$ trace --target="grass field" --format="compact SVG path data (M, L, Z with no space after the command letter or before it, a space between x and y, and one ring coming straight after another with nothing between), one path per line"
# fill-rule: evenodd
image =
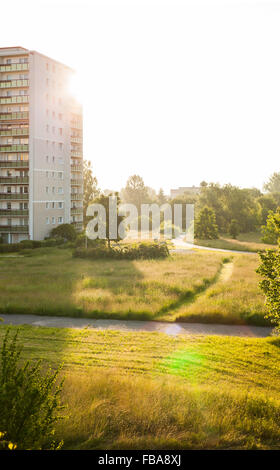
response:
M280 449L280 406L279 391L280 383L279 338L249 339L229 337L193 336L179 336L173 337L157 333L122 333L114 331L73 330L24 326L20 330L19 341L24 346L22 358L31 360L40 359L55 367L64 361L63 374L66 378L62 399L67 408L65 414L69 417L57 426L56 437L64 440L64 449L174 449L178 448L221 449ZM0 343L7 328L3 324L0 328Z
M226 249L240 251L244 251L257 252L258 250L275 249L278 247L276 245L272 245L266 244L261 241L261 233L255 232L248 233L243 233L238 235L237 239L233 239L229 234L221 234L219 239L213 240L206 240L196 239L194 243L197 245L216 248L222 249Z
M255 271L259 263L258 254L242 255L234 254L229 257L222 253L216 252L195 251L187 254L175 254L164 260L102 260L96 261L72 258L70 249L43 248L27 252L25 256L9 258L0 257L0 313L19 313L47 315L78 316L97 318L105 318L173 321L177 320L229 323L268 324L264 317L264 298L258 287L259 279Z

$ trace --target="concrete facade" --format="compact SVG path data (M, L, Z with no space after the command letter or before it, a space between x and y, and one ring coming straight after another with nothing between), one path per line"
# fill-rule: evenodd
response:
M82 108L70 94L69 83L74 71L65 65L36 52L18 48L0 48L0 234L5 242L12 243L25 239L41 240L50 235L51 229L63 223L73 223L78 230L82 229L83 219L82 202L83 194L82 175L83 153L83 135Z

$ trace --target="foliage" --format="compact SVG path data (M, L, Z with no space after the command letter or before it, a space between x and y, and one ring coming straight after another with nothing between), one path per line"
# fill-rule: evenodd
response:
M268 216L266 221L266 225L261 226L261 230L263 235L262 240L264 243L268 243L273 244L277 243L278 238L280 235L280 207L277 207L279 208L275 211L277 212L269 211Z
M0 253L7 253L20 252L26 249L33 249L47 247L52 247L59 246L65 244L65 242L64 238L58 237L56 238L46 238L46 239L42 241L30 240L24 240L18 243L12 244L1 244L0 247Z
M18 449L29 449L58 448L58 444L53 441L53 432L55 423L61 418L57 413L62 409L60 405L59 398L62 388L62 383L55 387L59 370L55 372L50 371L44 376L41 369L40 362L32 365L28 362L21 366L19 362L21 351L17 343L18 332L10 339L8 329L4 338L1 353L0 378L0 429L5 430L5 438L15 444Z
M167 246L165 242L159 243L152 242L148 243L140 243L134 244L122 245L115 247L108 247L100 246L92 247L87 249L83 248L78 248L73 252L73 256L76 257L94 259L106 258L109 259L128 259L132 260L137 259L153 259L164 258L169 255L169 251Z
M260 281L259 285L261 289L264 293L266 297L266 301L267 311L266 318L269 318L272 322L276 324L280 331L280 250L276 251L270 250L265 251L267 252L260 253L261 263L256 272L264 278Z
M138 175L132 175L128 180L125 188L121 192L121 198L123 202L133 204L135 205L138 211L140 216L141 204L147 203L151 202L151 198L149 197L149 193L148 189L145 185L143 179Z
M177 226L176 226L169 221L162 221L160 225L160 234L165 234L165 230L172 232L172 238L175 238L179 236L180 232L180 228Z
M229 232L232 237L232 238L236 239L239 233L239 225L237 220L235 219L233 219L230 224L229 228Z
M11 441L7 440L5 432L0 432L0 450L15 450L17 448L16 444L12 443Z
M205 207L200 211L197 219L195 222L195 237L202 239L218 239L218 231L215 214L211 208Z
M94 199L100 195L100 189L98 188L98 184L97 177L93 176L91 164L91 161L84 160L83 163L83 213L84 221L86 221L86 214L87 208Z
M51 237L58 238L56 237L63 238L69 241L73 241L76 239L77 235L77 233L74 226L71 224L62 224L52 229L51 233Z
M271 193L280 192L280 172L274 172L270 177L268 182L264 184L264 190L269 192Z

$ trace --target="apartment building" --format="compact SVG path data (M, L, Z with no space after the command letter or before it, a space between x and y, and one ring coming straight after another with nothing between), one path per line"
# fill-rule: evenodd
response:
M199 193L201 188L199 187L192 186L190 187L180 187L176 189L171 189L170 191L170 195L171 199L182 196L186 193L188 194L195 195Z
M82 170L83 158L83 131L82 106L71 96L69 84L74 71L67 66L37 52L18 47L0 48L0 235L6 243L15 243L25 239L41 240L50 235L51 229L63 223L73 223L79 231L83 226L83 212L82 208L83 198Z

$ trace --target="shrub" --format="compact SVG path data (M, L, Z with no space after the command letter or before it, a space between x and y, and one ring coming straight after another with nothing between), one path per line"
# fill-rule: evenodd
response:
M276 244L278 239L280 235L280 207L279 207L276 212L274 212L270 210L267 218L266 225L261 226L262 235L263 233L262 240L263 242L269 244Z
M18 449L30 449L57 448L61 445L53 442L54 425L61 417L56 413L62 409L59 402L59 397L62 387L62 383L55 387L59 370L54 372L50 371L44 375L42 373L39 360L35 365L30 365L28 361L20 367L19 362L21 351L17 344L18 331L10 340L9 336L10 330L8 329L4 338L1 353L0 376L0 428L5 434L5 440L10 441L16 445Z
M240 232L240 228L237 220L236 219L232 219L229 228L229 232L233 239L236 239L238 235Z
M218 228L216 224L216 219L215 212L211 208L205 207L199 213L198 218L195 223L195 237L199 239L218 239Z
M166 242L159 243L151 242L149 243L143 243L124 245L114 247L100 246L91 247L87 249L83 248L76 248L73 253L73 257L77 257L95 259L105 258L112 259L128 259L132 260L139 259L151 259L164 258L169 255L169 251Z
M65 239L69 241L73 241L76 239L77 235L77 233L73 225L71 224L62 224L52 229L51 233L51 237L56 238L58 237L61 238Z
M277 330L280 331L280 250L276 251L272 250L266 250L265 252L259 253L262 262L257 271L263 278L259 284L260 288L264 293L266 297L266 301L267 313L265 317L270 319L273 323L277 325Z

